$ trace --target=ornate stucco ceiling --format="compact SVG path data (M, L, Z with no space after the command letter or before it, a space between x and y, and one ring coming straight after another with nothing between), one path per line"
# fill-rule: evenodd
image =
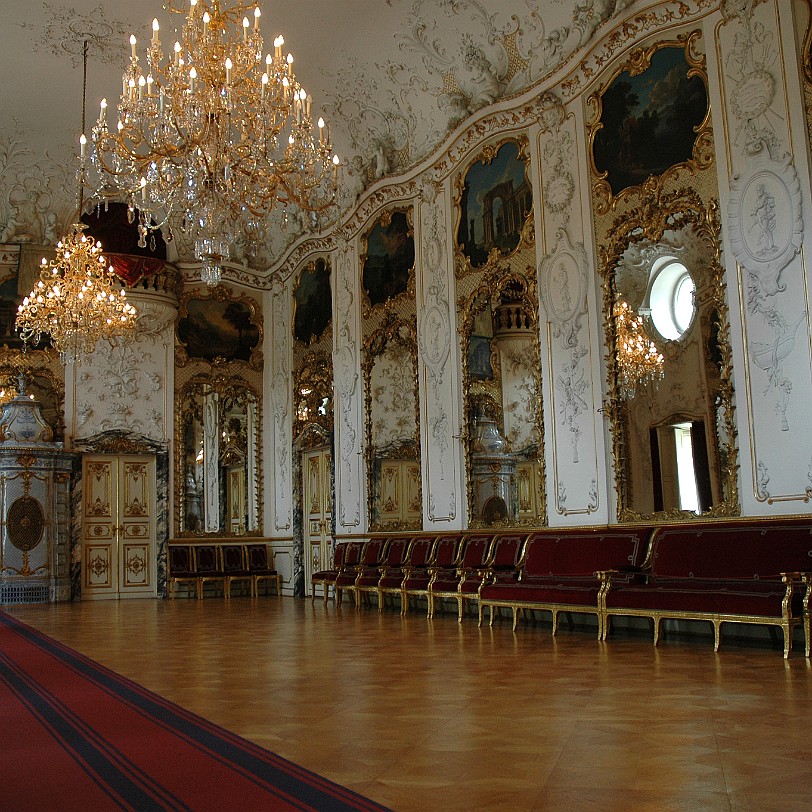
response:
M597 27L627 4L626 0L465 0L354 0L350 1L298 0L290 3L262 3L262 28L268 43L279 32L294 55L296 75L331 121L337 150L347 165L348 200L376 178L405 170L425 157L455 128L486 105L521 92L558 67L592 36ZM13 212L12 200L25 196L38 210L40 234L33 241L47 243L71 215L76 150L81 121L83 39L90 42L86 114L88 131L97 115L100 98L117 99L121 74L128 60L128 37L133 32L142 42L149 36L152 17L160 19L162 32L174 29L182 18L165 10L159 0L147 0L135 5L128 0L52 0L0 0L2 15L0 69L4 78L0 94L3 116L0 128L0 232Z

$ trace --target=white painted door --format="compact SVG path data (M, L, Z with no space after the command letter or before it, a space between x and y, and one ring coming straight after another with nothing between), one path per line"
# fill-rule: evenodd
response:
M82 560L82 599L152 597L157 595L156 570L156 515L155 456L115 455L84 455L83 460Z
M331 516L332 512L331 477L330 464L332 451L328 447L303 453L303 515L305 554L305 594L311 594L311 575L325 568L331 563L330 543L332 528Z

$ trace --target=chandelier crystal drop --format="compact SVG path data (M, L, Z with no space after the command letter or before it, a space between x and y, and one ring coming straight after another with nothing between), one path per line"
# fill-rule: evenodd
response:
M664 373L664 357L657 349L656 345L648 338L642 317L635 314L626 301L618 300L613 311L615 327L618 376L621 396L626 399L633 398L638 387L662 380Z
M125 292L111 266L107 268L100 243L83 233L86 225L73 224L71 233L58 242L56 259L50 262L43 258L39 281L18 308L15 326L24 344L39 344L43 334L48 334L63 364L73 363L83 355L92 353L99 339L132 338L136 329L137 311L127 301Z
M259 6L190 0L187 9L177 7L178 0L167 0L165 9L184 16L179 38L165 57L158 19L154 20L143 66L138 57L136 37L130 37L132 56L123 77L117 122L108 127L105 99L93 132L94 152L91 158L105 180L111 179L127 196L131 211L138 212L140 240L145 243L147 233L163 226L178 227L194 239L195 258L201 261L206 284L216 285L234 242L262 234L271 212L280 204L320 214L335 204L340 160L333 153L329 130L322 117L313 122L310 97L297 81L292 70L293 57L283 52L284 38L275 38L272 52L265 53L260 28L261 14Z

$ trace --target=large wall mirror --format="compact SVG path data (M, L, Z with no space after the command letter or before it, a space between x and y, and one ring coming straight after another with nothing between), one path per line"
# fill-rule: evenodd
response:
M546 523L543 454L538 308L534 281L498 265L488 279L472 293L464 310L462 355L467 422L467 453L470 526L503 525L538 525Z
M609 415L611 419L619 521L647 518L672 519L734 515L739 511L736 483L737 455L733 409L731 355L723 273L719 260L719 217L714 204L706 210L692 193L684 192L673 196L670 209L662 209L653 223L635 223L634 213L619 224L606 254L604 310L609 351Z
M370 526L372 530L393 529L411 530L422 528L422 499L420 459L416 324L413 319L403 320L393 313L388 313L381 325L366 342L363 362L367 424L367 464Z
M176 468L176 512L179 535L207 534L229 536L261 534L260 494L261 490L261 426L260 403L257 393L242 377L215 373L194 376L179 392L176 404L177 437Z

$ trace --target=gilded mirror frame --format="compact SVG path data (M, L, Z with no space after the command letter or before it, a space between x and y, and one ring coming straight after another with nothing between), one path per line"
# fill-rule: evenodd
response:
M294 414L293 427L293 439L295 440L311 425L317 425L329 435L333 433L333 369L332 356L325 351L309 351L295 371L293 377ZM324 400L329 398L329 402L325 407Z
M459 279L470 274L485 272L498 262L508 259L524 249L534 249L534 219L533 210L535 203L529 169L530 165L529 138L524 134L506 136L483 146L479 153L472 157L453 180L453 199L454 221L453 232L455 277ZM491 249L485 262L475 268L459 242L459 233L462 220L462 203L468 174L476 164L491 165L500 151L508 142L517 145L517 159L524 163L524 180L530 189L531 205L519 230L519 240L517 246L507 254L502 254L496 246Z
M480 313L490 304L492 312L499 307L503 293L513 284L521 294L522 309L528 319L532 333L534 385L538 394L534 425L534 432L538 445L535 461L539 463L540 473L539 513L532 519L505 522L505 526L521 527L528 526L545 526L547 522L546 468L544 456L544 419L542 401L541 351L539 334L537 285L535 269L529 266L524 274L513 269L505 262L497 262L480 283L460 304L462 319L459 329L461 355L463 400L465 419L462 435L465 450L466 484L470 528L491 526L474 517L474 488L472 472L472 457L475 439L472 430L472 413L477 401L484 397L495 403L495 417L504 428L503 397L500 363L494 363L498 358L498 346L491 350L491 368L495 376L491 382L472 381L469 366L469 355L474 324Z
M661 40L649 46L634 49L628 59L617 67L599 89L587 98L587 103L593 108L594 117L589 129L588 150L590 169L593 176L592 199L596 214L605 214L616 207L619 202L631 196L644 194L649 181L655 179L662 185L681 172L696 173L711 166L714 160L714 151L708 76L704 56L697 51L697 46L702 36L702 31L695 30L671 40ZM649 69L654 55L665 48L682 48L689 68L686 79L699 77L704 84L707 106L704 118L695 131L692 155L690 159L670 165L660 175L651 175L648 180L638 185L627 186L614 195L608 179L608 170L600 171L595 162L595 139L603 125L603 96L622 73L626 72L632 77L639 76Z
M625 212L616 218L608 232L608 242L600 251L600 270L603 286L603 316L607 354L607 395L604 408L610 423L617 503L617 517L620 522L643 521L683 521L700 518L736 516L740 513L737 482L738 460L729 318L724 271L721 262L721 221L717 201L711 201L706 208L698 193L685 187L669 193L662 192L657 179L650 179L644 187L647 193L640 206ZM714 395L715 419L713 429L719 465L718 476L722 499L708 511L698 514L676 509L643 513L630 508L632 489L626 446L629 441L628 411L622 394L617 359L617 337L612 312L618 295L616 273L630 244L659 244L667 232L678 232L687 229L708 244L709 251L702 305L709 318L695 325L701 332L701 343L710 352L705 364L713 363L717 371ZM681 353L681 341L666 342L672 353Z
M263 515L262 504L263 482L262 433L262 399L252 384L238 374L231 373L217 367L210 373L200 373L194 376L175 393L175 448L174 461L175 535L180 538L217 538L234 537L228 528L217 531L192 531L184 528L185 507L184 496L185 478L184 441L187 424L195 418L203 422L201 393L205 389L220 396L221 400L238 400L248 395L253 396L256 412L254 435L255 461L256 468L254 501L257 507L256 529L244 531L239 537L261 537L263 533ZM218 434L224 430L224 416L221 412L218 416Z
M364 384L365 428L365 460L367 476L367 502L370 530L422 530L422 514L420 521L384 522L372 518L378 514L376 508L378 493L374 483L380 484L376 472L376 464L385 459L415 460L420 463L420 409L418 367L418 347L416 321L414 317L401 318L396 312L387 311L381 324L364 342L361 366ZM387 456L378 458L373 445L372 404L372 373L375 362L391 344L397 344L406 352L412 363L412 378L411 383L414 399L415 436L402 443L399 447L387 449Z

